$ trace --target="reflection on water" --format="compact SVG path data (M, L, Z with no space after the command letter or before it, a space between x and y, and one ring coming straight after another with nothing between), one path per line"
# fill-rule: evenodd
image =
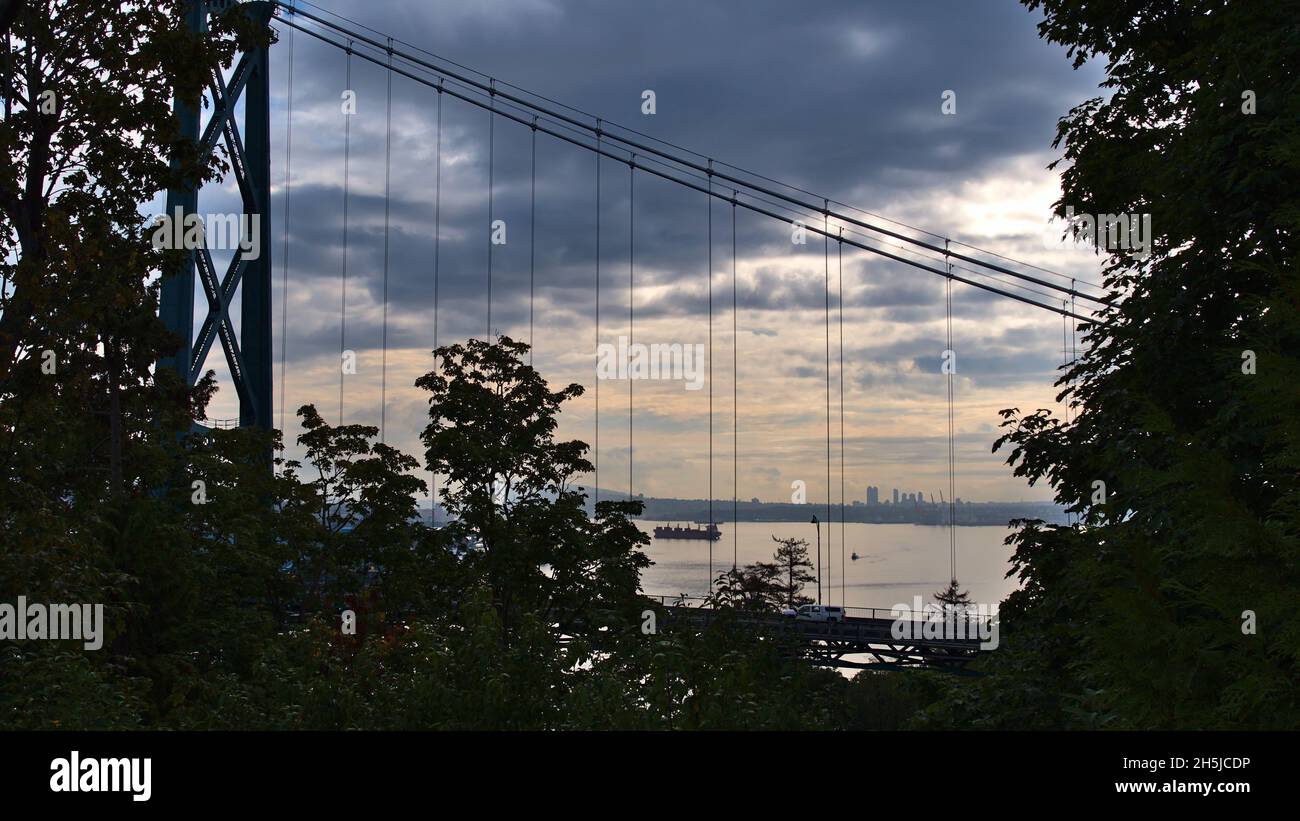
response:
M913 596L921 596L923 603L932 601L932 595L947 585L949 572L949 532L947 528L905 524L845 523L841 545L841 524L821 525L823 600L827 603L858 607L888 608L898 603L912 605ZM816 529L809 523L775 522L742 522L721 524L722 537L718 542L653 539L646 552L655 564L642 573L643 591L655 595L703 595L709 590L709 553L712 546L714 576L731 567L734 555L740 565L770 560L776 546L771 537L807 539L810 557L816 562ZM1006 579L1012 548L1002 543L1011 529L996 527L958 527L957 532L957 573L960 585L970 592L972 603L997 604L1017 586L1014 579ZM670 523L638 520L637 525L650 535L656 525ZM815 596L815 583L804 590L807 595ZM849 557L855 552L861 557L855 562Z

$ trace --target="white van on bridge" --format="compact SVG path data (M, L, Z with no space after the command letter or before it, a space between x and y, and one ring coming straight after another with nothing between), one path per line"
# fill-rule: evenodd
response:
M786 608L781 611L782 615L800 621L806 621L832 623L842 623L845 618L844 608L839 606L809 604L805 604L796 609Z

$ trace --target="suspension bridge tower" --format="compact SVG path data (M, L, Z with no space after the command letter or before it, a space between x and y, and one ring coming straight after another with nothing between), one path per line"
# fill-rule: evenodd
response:
M227 81L218 70L207 82L212 112L201 132L201 100L176 98L173 105L184 138L196 142L200 162L210 157L222 139L241 194L242 208L239 224L260 234L249 246L258 249L256 256L246 253L242 241L235 249L224 275L219 278L206 240L190 250L180 268L167 275L162 284L160 314L166 326L183 341L176 354L159 362L159 367L172 367L188 385L196 384L215 339L219 339L240 403L240 427L272 428L272 283L270 197L269 47L262 45L240 55ZM210 17L226 13L238 6L260 24L267 27L274 10L273 2L238 3L233 0L190 0L186 13L190 31L206 34ZM166 201L167 219L198 214L199 186L169 189ZM194 330L195 271L207 300L207 314L196 337ZM235 333L229 310L232 299L242 286L239 334ZM243 97L243 123L239 122L237 103Z

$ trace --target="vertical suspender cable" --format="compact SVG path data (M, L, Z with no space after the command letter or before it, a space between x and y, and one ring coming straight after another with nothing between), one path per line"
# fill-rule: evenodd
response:
M345 142L342 244L340 328L339 383L339 425L343 425L344 413L344 377L343 358L346 351L346 312L348 245L348 217L350 174L350 131L351 111L345 109ZM352 69L351 65L352 49L352 41L349 39L346 54L346 78L345 83L348 93L352 92L351 85ZM355 97L351 102L355 105Z
M1067 389L1071 351L1069 339L1069 319L1065 312L1068 304L1063 298L1062 303L1062 370L1067 378ZM1070 399L1066 397L1062 411L1067 425L1070 421ZM1072 525L1074 521L1072 515L1067 508L1065 516L1067 525Z
M844 313L843 290L843 267L842 263L843 249L842 239L843 227L839 229L840 240L837 246L839 322L839 397L840 461L841 564L841 607L846 606L846 563L845 549L846 537L845 514L845 476L844 389Z
M380 435L381 443L386 442L386 371L388 324L388 293L390 246L391 151L392 74L392 42L390 37L389 42L386 102L384 229L383 254L383 264L381 352L381 384Z
M628 340L629 350L633 350L634 336L634 303L635 291L634 287L635 233L635 153L629 161L629 307L629 336ZM633 434L634 410L633 393L634 375L629 372L628 385L629 407L629 453L628 457L629 479L629 502L633 496L633 463L634 457Z
M441 147L443 103L442 83L440 79L438 84L435 163L435 219L434 242L434 288L433 341L435 352L439 345L440 236L441 170ZM431 523L436 523L437 489L437 472L431 469ZM439 368L438 358L435 353L434 364L435 370Z
M1069 317L1068 320L1070 324L1070 363L1072 369L1077 363L1077 322L1073 317ZM1070 311L1072 315L1076 312L1076 299L1073 292L1070 297ZM1077 513L1071 517L1076 525L1079 520ZM1071 290L1074 290L1075 281L1072 277L1071 284ZM1069 401L1073 400L1072 394ZM1070 406L1067 401L1067 408Z
M957 579L956 567L955 478L955 440L954 409L954 367L949 368L947 379L948 446L949 464L949 512L950 579L955 587ZM952 321L952 300L951 296L952 280L948 278L945 282L946 326L947 350L953 352Z
M495 99L494 80L490 80L489 136L489 168L487 197L488 201L488 249L487 272L487 334L485 338L489 343L493 341L492 322L493 251L494 181L494 143Z
M287 76L287 85L285 111L285 218L282 231L283 241L279 271L279 431L285 431L285 372L289 359L289 198L294 180L294 29L289 28L289 72Z
M1070 327L1070 364L1072 368L1077 362L1077 321L1072 317L1067 317ZM1070 314L1076 313L1076 297L1071 293L1070 300ZM1071 279L1072 289L1075 281ZM1073 380L1071 379L1071 387Z
M1067 375L1070 362L1069 323L1069 319L1065 312L1066 307L1068 303L1062 299L1062 370ZM1068 425L1070 419L1070 414L1069 401L1067 397L1064 409L1065 420Z
M599 442L600 384L601 380L599 371L600 341L600 263L601 213L601 140L602 136L601 121L597 121L595 162L596 160L595 237L595 326L597 366L595 380L594 403L595 407L593 459L594 471L594 503L599 504L599 461L600 449Z
M824 202L824 223L823 228L824 250L825 330L825 390L826 422L826 471L827 487L826 520L828 531L826 587L829 595L831 580L831 557L833 549L832 508L833 501L831 443L831 420L830 335L829 248L828 214L829 202ZM821 568L817 568L820 578Z
M708 439L708 488L709 522L714 523L714 451L713 447L714 395L712 376L713 352L713 300L712 277L713 239L712 203L712 173L708 174L707 218L707 259L706 280L708 299L708 357L707 372L709 396ZM711 593L714 581L713 570L714 551L712 538L709 543L708 589Z
M535 277L536 199L536 151L537 117L534 116L531 138L530 195L530 277L529 300L529 367L533 366Z
M733 572L738 566L738 442L738 368L737 277L736 198L739 192L733 191L731 216L732 220L732 245L733 339L733 568Z
M1070 360L1072 369L1077 363L1077 321L1072 317L1070 317ZM1072 315L1076 313L1076 296L1071 292L1070 301L1070 311ZM1079 520L1079 514L1072 514L1073 521L1077 524ZM1075 279L1071 278L1071 290L1074 290ZM1071 395L1071 402L1074 396Z
M1078 354L1077 341L1077 321L1072 316L1070 320L1071 322L1071 360L1072 364L1077 363ZM1076 295L1071 292L1070 301L1070 310L1072 315L1077 315ZM1074 290L1075 279L1071 279L1071 290Z

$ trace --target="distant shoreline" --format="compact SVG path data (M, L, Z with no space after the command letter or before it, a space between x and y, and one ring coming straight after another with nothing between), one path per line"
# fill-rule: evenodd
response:
M717 520L717 524L768 524L779 525L783 524L800 525L810 524L810 519L742 519L735 520ZM936 527L944 527L947 525L928 522L893 521L856 521L846 517L843 524L864 524L897 525ZM629 518L637 522L657 524L681 524L692 525L693 521L674 519L661 519L638 516ZM1006 522L995 521L987 522L957 522L957 527L1007 527L1010 521ZM841 523L839 517L833 519L820 521L837 525Z
M752 500L733 503L731 499L712 501L712 521L721 524L730 522L807 523L815 516L822 521L839 524L842 515L845 523L947 526L950 507L946 504L932 503L866 504L861 502L839 505L809 502L802 504L765 502ZM1052 502L977 502L963 501L955 505L955 525L960 526L983 526L1006 527L1015 519L1038 519L1051 524L1064 524L1066 520L1063 508ZM645 503L644 512L636 520L691 524L710 521L710 505L707 499L681 499L637 496L636 500ZM627 493L599 490L600 501L628 501ZM594 513L595 488L586 488L589 514Z

